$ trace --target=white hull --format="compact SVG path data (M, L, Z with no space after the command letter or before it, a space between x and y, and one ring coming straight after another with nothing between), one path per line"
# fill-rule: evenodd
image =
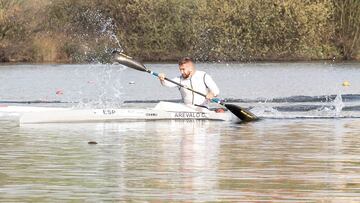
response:
M218 113L211 111L198 111L185 105L167 102L160 102L155 108L151 109L113 109L109 108L105 109L83 109L61 108L33 107L23 107L19 108L13 107L4 107L0 108L0 112L13 112L18 114L20 124L47 123L71 123L78 122L76 123L91 122L110 122L133 121L160 120L206 120L229 121L233 119L232 114L228 112L224 113Z

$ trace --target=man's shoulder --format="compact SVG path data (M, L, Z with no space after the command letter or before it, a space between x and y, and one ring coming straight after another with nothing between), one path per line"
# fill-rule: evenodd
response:
M195 74L199 76L205 76L203 75L208 74L204 71L196 70Z
M207 72L200 70L198 70L195 72L203 74Z

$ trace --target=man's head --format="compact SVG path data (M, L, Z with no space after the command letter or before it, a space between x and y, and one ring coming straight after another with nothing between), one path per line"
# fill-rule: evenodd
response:
M186 79L193 75L193 74L195 71L195 66L192 59L189 57L185 57L180 60L179 61L179 70L181 73L183 78Z

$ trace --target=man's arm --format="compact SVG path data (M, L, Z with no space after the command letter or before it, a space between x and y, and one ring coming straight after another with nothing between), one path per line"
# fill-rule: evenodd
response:
M206 84L208 87L210 91L209 92L206 96L207 99L211 99L218 96L220 92L219 88L218 87L210 75L206 74L204 79L205 79Z
M158 75L161 85L168 87L176 87L177 85L168 81L165 80L166 75L163 73L159 73ZM172 80L176 82L180 82L180 80L178 77L173 79Z

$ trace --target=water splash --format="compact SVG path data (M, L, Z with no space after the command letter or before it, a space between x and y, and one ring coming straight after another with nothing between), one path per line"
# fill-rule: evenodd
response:
M82 70L78 72L77 77L86 77L91 78L91 82L84 83L77 89L77 100L79 103L75 106L78 108L94 108L117 107L122 104L123 100L122 98L123 92L120 91L123 89L120 78L124 67L120 66L115 67L111 65L111 58L113 50L123 51L120 41L116 35L117 27L112 18L106 16L99 10L88 10L78 15L79 17L86 20L86 22L79 26L87 25L85 27L81 27L81 29L75 37L82 48L83 52L77 57L76 61L87 61L91 63L88 67L90 75L85 76Z
M354 118L360 116L359 112L360 108L358 104L359 99L359 95L344 95L340 94L335 95L319 96L294 96L287 98L262 99L256 100L244 100L228 99L231 101L240 101L240 106L246 107L250 105L251 111L259 117L268 118L319 118Z
M335 116L338 117L341 115L341 112L344 106L345 106L343 102L341 94L338 94L333 102L333 104L335 108Z
M272 106L268 106L264 103L259 103L259 106L256 106L251 109L251 112L258 116L259 117L267 117L280 118L284 117L284 114L281 112L277 110L273 107Z
M116 28L117 29L116 25L113 20L113 19L109 17L104 22L101 31L102 34L109 37L110 41L113 41L117 46L116 50L122 52L123 50L122 46L121 46L120 42L115 33Z
M86 19L86 22L82 22L79 26L79 31L72 37L77 40L81 51L75 56L75 60L81 62L85 61L93 63L100 63L102 64L111 62L111 53L115 50L120 51L124 51L121 44L116 34L117 29L118 29L112 18L106 16L99 10L88 10L80 14L79 19Z
M89 67L89 69L96 69L96 71L92 70L91 73L96 74L91 76L92 80L84 85L80 88L78 93L80 102L76 106L76 108L117 108L122 106L124 101L123 92L123 86L121 82L121 78L122 72L126 69L121 66L115 66L107 64L103 65L98 65L94 64Z

